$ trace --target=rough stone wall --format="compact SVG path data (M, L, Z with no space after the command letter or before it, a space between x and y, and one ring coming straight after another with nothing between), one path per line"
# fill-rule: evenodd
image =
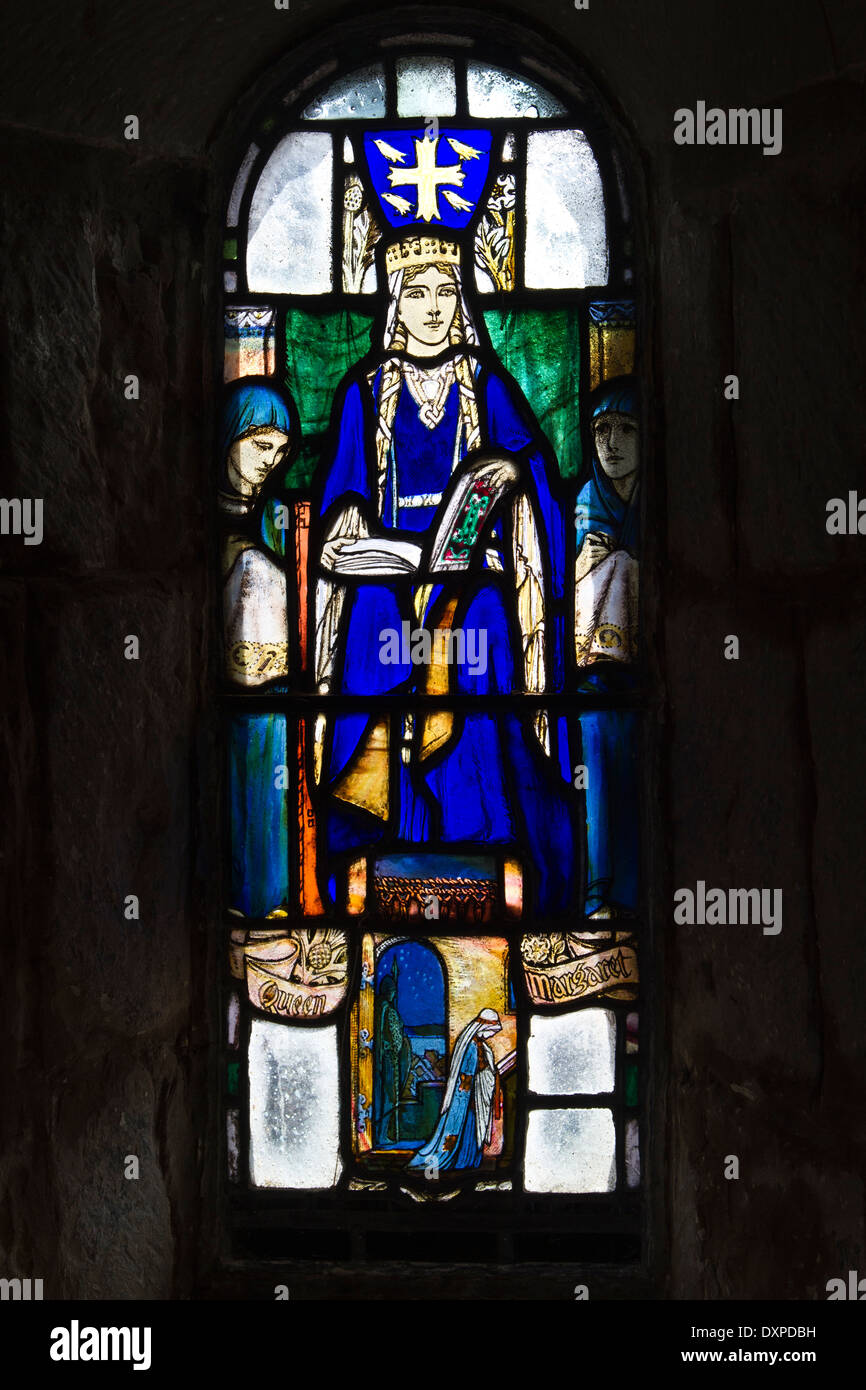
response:
M536 17L575 49L632 133L650 196L646 230L657 335L648 351L656 432L647 618L664 697L659 714L667 827L654 819L658 954L657 1116L651 1159L655 1291L671 1297L823 1298L826 1279L866 1265L864 1238L863 856L866 539L827 536L825 501L866 485L863 473L863 99L866 11L852 0L827 0L781 12L772 0L620 7L592 2L586 13L556 2ZM219 183L213 144L234 101L291 47L293 36L339 9L295 0L288 13L254 0L225 4L50 3L6 16L10 53L0 101L2 161L3 495L45 498L45 540L38 548L0 539L1 772L6 789L0 1006L6 1025L0 1153L1 1272L44 1277L48 1297L184 1297L205 1286L216 1240L214 1181L204 1145L213 1128L211 934L219 856L214 815L215 727L207 690L212 611L208 457ZM784 108L784 152L675 147L672 112L696 102ZM784 929L672 927L671 891L696 883L784 888ZM123 401L122 377L140 375L141 401ZM137 146L122 140L126 113L143 122ZM141 896L141 922L123 921L126 894ZM723 377L740 375L740 401L723 400ZM741 1180L723 1181L726 1154L740 1155ZM722 659L727 633L740 636L740 662ZM139 635L141 660L123 660L123 638ZM123 1158L135 1153L142 1178L124 1181Z
M45 533L40 547L3 538L4 779L10 802L5 852L3 1011L12 1042L3 1113L3 1267L35 1273L55 1296L168 1296L191 1278L199 1181L196 1141L206 1115L206 1083L194 1067L204 1053L205 895L196 856L207 607L206 452L202 431L201 170L186 164L130 159L125 151L8 129L0 133L4 170L3 367L4 496L44 497ZM140 376L141 400L124 400L123 377L132 369ZM124 898L140 896L140 922L124 920ZM140 661L124 660L124 637L139 636ZM123 1178L126 1154L139 1156L140 1180Z

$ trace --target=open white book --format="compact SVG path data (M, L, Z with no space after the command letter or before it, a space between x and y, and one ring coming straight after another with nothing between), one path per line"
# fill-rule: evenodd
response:
M339 548L338 573L346 575L383 574L403 574L415 572L419 567L422 554L422 546L410 542L380 538L360 538L344 541Z
M505 493L513 488L519 477L518 467L506 456L486 453L467 460L453 476L439 508L439 518L434 530L428 565L424 565L425 548L413 542L385 537L374 537L345 540L340 544L336 572L343 575L400 575L428 569L430 573L468 569L476 545L494 509Z
M496 1069L499 1073L501 1077L510 1073L516 1067L517 1061L516 1049L512 1049L511 1051L499 1060L496 1064Z

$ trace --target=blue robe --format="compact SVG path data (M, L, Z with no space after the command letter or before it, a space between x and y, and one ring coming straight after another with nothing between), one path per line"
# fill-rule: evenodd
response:
M288 902L288 813L286 791L277 786L274 769L287 763L286 718L283 714L243 714L233 716L230 735L231 890L229 906L249 917L263 918L276 909L285 908Z
M638 871L638 782L636 764L637 720L633 711L605 710L580 714L581 753L579 759L587 768L586 809L586 853L587 875L584 913L590 914L604 903L636 911ZM617 547L638 554L638 487L627 504L621 499L596 458L590 478L578 493L576 511L576 548L578 553L588 531L610 535ZM589 668L581 692L617 693L632 688L632 670L616 662L600 662Z
M475 1107L475 1079L480 1067L489 1064L484 1056L479 1041L472 1037L460 1063L460 1072L450 1104L440 1116L432 1136L407 1164L408 1169L429 1169L432 1161L436 1171L478 1168L484 1152L478 1143Z
M535 912L561 915L570 909L579 875L575 872L576 808L556 764L544 755L525 716L485 713L484 696L523 690L522 648L516 610L513 564L499 524L491 540L501 553L502 574L485 564L481 574L450 576L447 593L460 596L452 624L478 643L484 629L488 664L482 673L465 661L451 666L451 690L479 696L479 710L456 718L449 743L417 768L398 761L398 818L388 833L402 843L417 844L439 839L440 845L495 844L518 848L528 881L535 877ZM438 504L406 507L402 501L445 492L458 457L459 390L453 382L439 424L430 431L419 418L418 407L404 382L394 418L392 461L387 475L383 514L379 520L374 440L379 373L371 390L365 376L351 378L343 396L336 450L325 475L320 512L325 532L332 516L351 504L358 506L374 534L380 526L411 540L430 531ZM520 457L524 487L532 498L546 568L546 629L549 689L562 689L564 640L563 588L565 541L561 506L553 493L538 429L505 376L481 372L476 383L483 445ZM424 668L407 661L386 665L380 659L383 630L400 632L403 620L417 628L410 585L384 579L349 583L332 691L371 696L423 689ZM331 797L327 814L328 849L336 852L377 845L387 834L382 820ZM336 715L328 765L328 785L335 787L372 722L365 713ZM428 620L445 588L436 585L424 615Z

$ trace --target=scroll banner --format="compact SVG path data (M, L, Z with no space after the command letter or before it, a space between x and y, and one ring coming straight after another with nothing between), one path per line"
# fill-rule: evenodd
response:
M561 962L560 964L539 969L524 962L525 979L530 996L534 1003L558 1004L629 986L636 986L638 982L638 965L635 948L619 945L604 951Z
M331 1012L342 1002L346 987L344 983L325 986L310 986L295 980L287 980L262 963L246 958L246 978L248 997L252 1005L266 1013L292 1019L321 1017Z
M245 944L234 943L233 954L241 956L249 1001L256 1008L269 1015L294 1020L325 1017L341 1004L346 992L345 946L341 940L337 947L319 944L305 950L306 943L293 934L274 937L256 938L251 933ZM320 964L329 969L329 974L339 976L316 983L310 976L323 972L316 969ZM319 961L316 957L316 951L334 955L334 960ZM333 937L342 939L343 933L334 932Z

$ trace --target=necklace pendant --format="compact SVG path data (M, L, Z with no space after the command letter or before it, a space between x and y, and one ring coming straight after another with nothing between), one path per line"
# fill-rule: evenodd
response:
M444 411L442 407L437 408L433 403L428 401L424 403L419 411L419 418L426 427L431 430L437 426L443 417Z

